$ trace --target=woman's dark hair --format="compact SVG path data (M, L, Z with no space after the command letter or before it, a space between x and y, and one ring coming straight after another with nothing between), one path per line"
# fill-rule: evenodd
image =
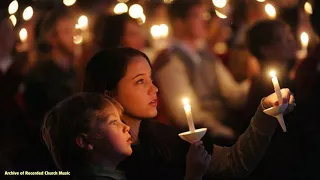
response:
M121 116L123 112L123 108L117 101L110 97L94 93L80 93L70 97L59 103L46 115L42 128L42 137L46 144L52 156L57 167L62 170L77 172L82 166L86 166L88 163L86 157L90 157L90 154L76 144L76 138L82 133L88 133L90 129L90 123L98 119L103 119L108 117L108 108L113 108L117 110Z
M87 92L92 92L103 93L106 91L115 91L120 80L122 79L126 72L127 67L132 58L138 56L144 57L151 67L150 59L142 52L138 50L131 48L111 48L109 49L100 51L93 56L89 61L86 67L85 74L82 91Z
M100 15L97 19L94 28L93 32L94 30L95 37L94 39L99 48L104 49L109 48L120 47L121 45L121 40L124 34L126 23L130 21L138 23L135 19L132 18L126 13L123 14L119 15Z

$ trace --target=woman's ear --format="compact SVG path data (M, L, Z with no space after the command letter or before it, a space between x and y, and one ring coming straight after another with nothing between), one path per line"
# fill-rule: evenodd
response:
M82 133L76 137L76 144L81 148L88 150L93 150L93 146L89 141L88 139L88 135L84 133Z

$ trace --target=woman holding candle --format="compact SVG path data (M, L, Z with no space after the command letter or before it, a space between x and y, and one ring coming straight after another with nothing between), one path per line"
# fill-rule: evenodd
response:
M126 160L121 164L120 168L125 171L129 179L183 179L186 172L185 158L188 150L188 144L177 137L179 133L171 127L150 120L157 115L157 93L158 89L153 85L151 77L152 73L150 62L147 56L141 52L137 50L129 48L118 48L99 52L93 56L87 65L83 89L83 91L92 92L105 93L112 96L121 103L124 108L124 113L122 120L130 126L133 140L133 155ZM277 121L273 118L267 115L262 112L263 108L267 108L271 107L277 102L277 95L273 94L263 99L247 131L240 137L235 145L231 147L222 147L214 145L212 160L208 170L206 174L209 178L217 176L222 177L241 177L249 174L255 167L263 155L268 145L277 125ZM284 102L289 101L292 103L293 97L288 89L281 90Z

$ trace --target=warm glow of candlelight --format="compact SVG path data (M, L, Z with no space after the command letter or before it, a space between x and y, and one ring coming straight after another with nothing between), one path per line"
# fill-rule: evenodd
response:
M143 14L141 14L140 18L139 16L140 20L139 24L144 24L146 20L146 16Z
M161 33L159 29L159 26L157 25L153 25L150 30L150 32L153 38L156 39L160 38Z
M63 4L66 6L73 6L71 5L75 4L76 0L63 0Z
M143 9L141 5L137 4L133 4L129 9L129 15L133 18L138 18L142 15L140 14L143 14Z
M77 35L73 37L73 40L75 44L82 44L83 40L83 36L81 35Z
M265 2L265 0L256 0L259 2Z
M11 15L9 18L13 25L14 27L16 25L17 21L16 17L14 16L16 15Z
M219 8L222 8L226 6L227 2L227 0L212 0L212 2L214 5L215 6Z
M174 1L172 0L163 0L163 2L167 4L170 4Z
M13 14L17 12L19 5L17 0L12 1L9 5L8 10L9 14Z
M88 26L88 20L87 16L83 15L81 16L80 16L78 20L78 24L81 29L86 29Z
M26 29L24 28L22 28L19 33L20 38L21 42L25 42L27 40L28 34Z
M304 5L304 9L308 14L312 14L313 12L312 5L308 2L307 1Z
M165 24L161 24L159 25L153 25L150 30L150 32L153 38L155 39L166 38L168 36L169 30L167 25Z
M282 96L279 83L277 78L276 73L274 70L271 70L270 73L269 73L272 78L272 82L274 87L275 92L277 96L278 101L280 105L283 104Z
M190 101L189 98L184 98L182 99L183 105L188 105Z
M308 45L309 41L309 37L307 33L306 32L302 32L300 36L301 44L303 49L306 49Z
M122 14L128 12L128 6L124 3L118 3L114 8L114 13L117 14Z
M189 130L189 131L193 133L195 131L195 127L194 126L192 114L191 109L191 105L189 103L189 98L183 98L182 101L184 109L187 119Z
M266 4L265 7L265 11L268 15L270 18L274 19L276 16L276 10L274 6L270 4Z
M216 10L215 11L216 15L220 18L222 19L226 19L227 17L227 16Z
M168 35L169 29L168 31L168 26L165 24L161 24L160 26L159 24L159 29L161 33L161 37L167 37Z
M26 21L31 19L33 15L33 8L30 6L29 6L26 8L25 9L23 12L23 19L26 20Z
M271 70L269 74L271 77L275 77L276 76L276 72L273 70L272 71Z

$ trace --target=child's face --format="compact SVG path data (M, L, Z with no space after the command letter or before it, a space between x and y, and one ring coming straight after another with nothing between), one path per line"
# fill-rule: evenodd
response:
M109 107L104 113L106 118L96 120L93 124L91 131L93 138L92 142L93 146L93 150L102 155L105 155L113 157L122 156L120 157L126 156L130 156L132 153L131 145L132 143L131 136L129 133L130 127L121 121L120 116L118 112L114 107Z

